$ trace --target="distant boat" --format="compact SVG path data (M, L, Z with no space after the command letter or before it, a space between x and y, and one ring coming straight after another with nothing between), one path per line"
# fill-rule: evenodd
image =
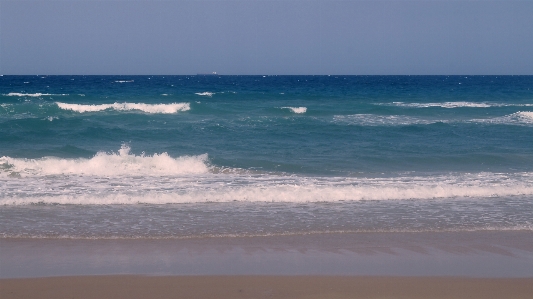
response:
M197 75L205 76L216 75L217 75L217 72L213 72L211 73L198 73Z

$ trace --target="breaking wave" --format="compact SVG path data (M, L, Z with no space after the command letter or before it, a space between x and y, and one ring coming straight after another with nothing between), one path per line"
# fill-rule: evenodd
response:
M298 114L302 114L306 112L307 110L307 108L305 107L281 107L281 109L288 109L294 113Z
M9 93L8 94L4 94L5 96L9 96L28 97L34 97L51 96L68 96L68 94L57 94L39 93Z
M452 108L479 108L502 107L529 107L533 106L533 104L513 104L503 103L481 102L472 102L458 101L456 102L448 102L436 103L438 102L430 103L407 103L403 102L381 103L376 104L378 105L395 106L400 107L423 108L438 107L451 109Z
M142 111L148 113L156 113L169 114L176 113L179 111L186 111L190 110L190 104L188 103L157 104L133 103L125 103L103 104L96 104L92 105L88 104L70 104L66 103L56 102L60 109L73 111L81 113L102 111L106 110L111 109L118 111L126 111L137 110Z
M145 175L149 176L158 175L171 175L194 174L206 173L209 169L207 165L207 155L193 156L184 156L176 158L170 157L167 153L155 154L151 156L145 155L136 155L130 154L130 147L124 144L117 153L111 153L99 152L92 158L65 159L54 157L48 157L37 159L24 159L7 157L5 156L0 158L0 177L25 177L55 175L110 176Z
M216 93L212 92L201 92L197 93L194 94L201 96L206 96L211 97Z
M334 123L353 125L370 126L391 126L414 125L424 125L431 124L444 121L438 120L430 120L412 117L408 116L396 115L386 115L364 114L357 114L353 115L336 115L332 118Z
M533 125L533 112L527 111L520 111L512 114L499 117L484 119L474 119L470 122L478 123L493 124L516 125Z
M367 126L397 126L420 125L426 125L438 123L475 123L501 125L533 125L533 112L525 111L520 111L512 114L499 117L495 117L482 119L458 120L448 119L427 119L401 115L385 115L365 114L343 115L336 115L332 118L334 123L341 124Z
M457 198L477 198L527 196L533 196L533 173L456 173L436 175L401 175L383 178L361 177L311 177L273 173L256 173L249 171L221 171L208 163L208 155L171 157L166 153L147 155L133 155L126 144L116 153L100 152L90 159L64 159L53 157L34 159L25 159L6 157L0 157L0 182L3 186L0 192L0 205L55 204L70 204L93 205L150 203L155 204L217 202L291 202L295 203L373 200L419 200Z

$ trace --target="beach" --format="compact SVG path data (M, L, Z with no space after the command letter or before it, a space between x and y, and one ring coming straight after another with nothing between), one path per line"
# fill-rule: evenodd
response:
M83 276L81 277L64 277L0 280L0 296L5 299L26 298L182 298L202 298L206 299L217 298L291 298L295 299L314 298L427 298L525 298L530 298L533 293L533 278L513 279L421 277L377 277L329 276L166 276L159 277L147 276Z
M1 239L0 246L3 257L0 262L2 298L110 298L295 298L529 298L533 292L533 238L530 232L472 232L468 233L383 233L329 234L240 238L200 238L156 240L91 240Z

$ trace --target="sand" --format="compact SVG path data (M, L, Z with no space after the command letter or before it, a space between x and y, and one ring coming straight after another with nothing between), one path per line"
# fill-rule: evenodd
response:
M444 232L440 233L372 233L297 235L264 237L177 239L88 240L72 239L0 239L0 279L72 276L112 275L178 276L258 275L263 276L374 276L449 277L513 278L533 277L533 232Z
M155 240L145 239L120 240L0 239L0 298L203 298L449 298L533 298L533 233L519 232L378 233L298 235L249 238L215 238Z
M62 277L7 279L0 280L0 297L4 299L27 298L126 298L130 299L141 298L200 298L204 299L245 298L362 298L452 298L456 299L461 298L533 298L533 278L492 278L396 277L326 276L76 276L72 277Z

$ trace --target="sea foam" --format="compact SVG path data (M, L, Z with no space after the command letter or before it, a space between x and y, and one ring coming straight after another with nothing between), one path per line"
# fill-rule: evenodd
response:
M211 97L216 93L212 92L201 92L197 93L194 94L201 96L206 96Z
M34 97L51 96L66 96L69 94L57 94L39 93L9 93L8 94L4 94L5 96L9 96L28 97Z
M424 125L431 124L445 121L439 120L433 120L423 119L414 117L399 115L386 115L364 114L356 114L352 115L336 115L332 118L334 123L351 125L372 126L391 126L414 125Z
M527 111L520 111L512 114L499 117L483 119L474 119L469 122L491 124L508 125L533 125L533 112Z
M418 176L401 175L388 178L349 178L293 176L269 174L223 173L214 173L207 163L207 155L172 158L165 154L149 156L130 155L128 147L123 147L118 153L106 154L102 153L91 159L26 159L0 158L0 179L4 187L0 194L0 205L22 205L35 203L56 204L136 204L140 203L159 204L213 202L289 202L293 203L374 200L419 200L457 198L472 198L476 200L488 198L503 198L513 196L533 196L533 173L483 173ZM19 170L21 175L12 174Z
M54 157L46 157L38 159L26 159L6 157L6 156L0 158L0 176L9 177L25 177L54 175L111 176L138 175L172 175L195 174L206 173L209 168L207 164L207 155L191 156L184 156L176 158L171 157L166 153L147 155L136 155L130 154L130 147L124 144L117 153L111 153L99 152L93 157L89 159L82 158L74 159L66 159Z
M307 108L305 107L281 107L281 109L288 109L292 111L294 113L298 114L302 114L306 112L307 110Z
M451 108L462 108L466 107L471 108L486 108L491 107L491 105L486 103L466 102L454 102L432 103L411 103L397 102L393 102L392 105L397 106L403 107L426 108L432 107Z
M81 113L102 111L106 110L111 109L118 111L128 111L137 110L152 114L156 113L169 114L176 113L179 111L186 111L190 110L190 104L188 103L157 104L133 103L125 103L103 104L96 104L92 105L88 104L73 104L57 102L56 103L59 107L64 110L69 110Z
M422 200L456 198L487 198L517 196L531 196L533 192L533 186L523 182L512 186L508 185L486 185L480 184L456 185L444 182L426 182L410 183L388 182L384 181L377 185L362 181L357 184L348 185L296 184L283 183L268 185L262 185L260 181L244 185L232 185L230 181L220 182L207 186L203 186L189 182L182 182L178 180L168 180L165 188L159 188L156 180L142 178L142 184L135 184L141 177L130 177L127 179L99 180L97 186L95 181L83 183L75 178L68 181L48 181L47 185L43 184L39 191L31 194L22 192L6 194L0 197L0 205L22 205L35 203L58 204L82 204L86 205L101 204L136 204L140 203L159 204L214 202L287 202L295 203L320 202L356 201L365 200ZM198 179L209 181L208 177L198 177ZM22 183L24 179L12 180Z
M479 108L502 107L529 107L533 106L533 104L506 103L482 102L474 102L459 101L455 102L444 102L440 103L436 102L430 103L409 103L401 102L383 103L379 103L375 105L382 105L402 107L421 108L428 108L432 107L449 108L447 109L456 108Z

